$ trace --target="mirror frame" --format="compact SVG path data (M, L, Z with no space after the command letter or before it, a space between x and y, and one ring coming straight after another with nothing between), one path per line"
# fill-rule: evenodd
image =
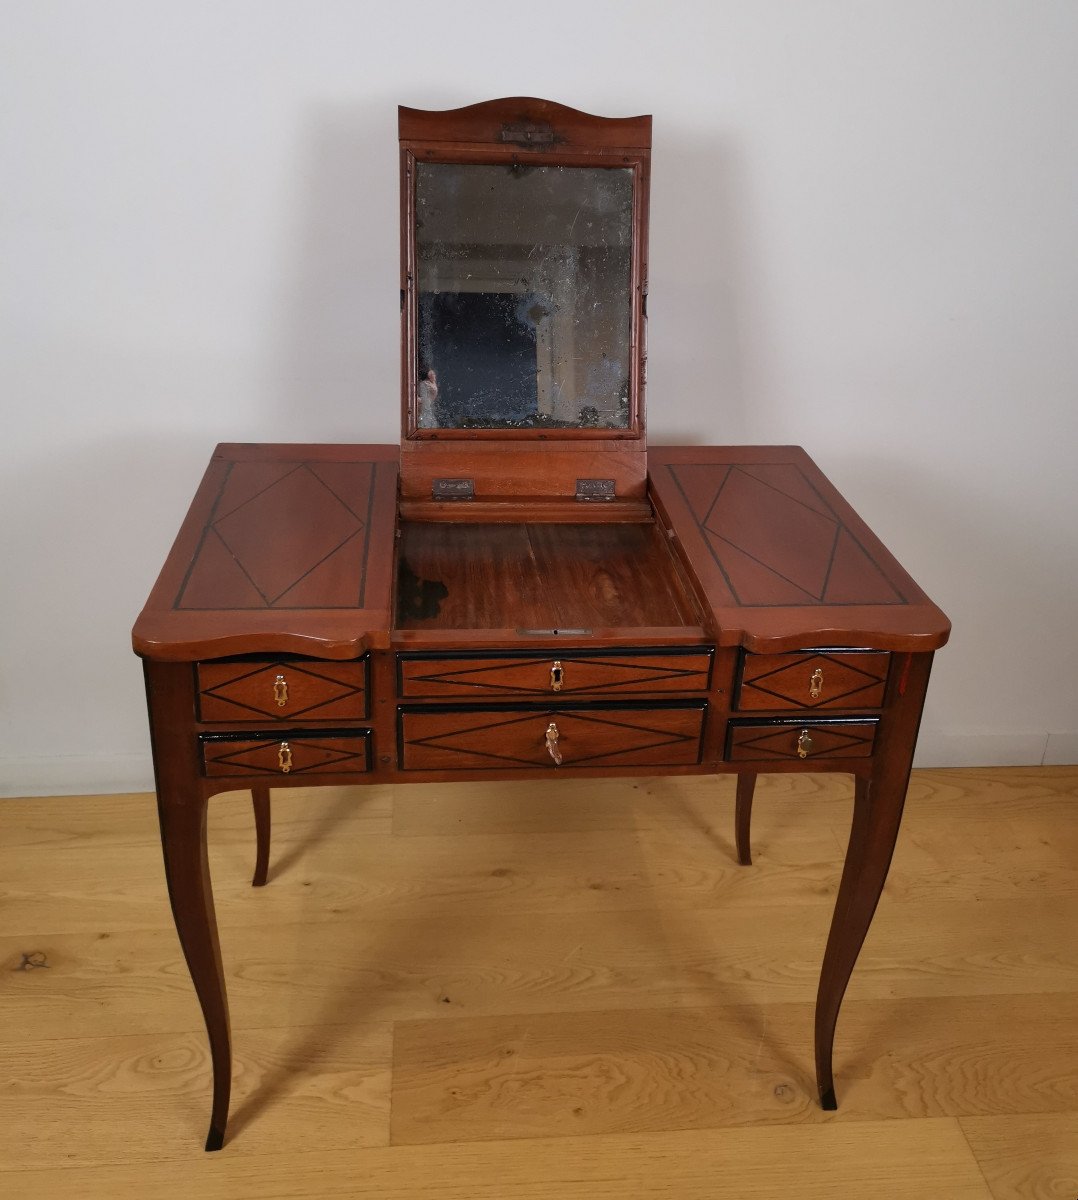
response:
M444 111L399 108L401 200L401 373L402 451L449 450L445 443L544 443L554 450L613 449L610 442L636 443L621 449L643 448L645 437L645 404L647 257L651 130L651 117L601 118L553 102L532 98L507 98ZM419 428L417 375L418 275L416 225L416 167L417 163L535 165L628 168L633 172L633 193L630 298L628 426L622 428Z

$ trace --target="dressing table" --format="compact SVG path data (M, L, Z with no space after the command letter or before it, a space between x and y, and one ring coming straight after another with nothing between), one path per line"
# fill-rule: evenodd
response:
M840 1003L878 901L895 845L933 652L947 641L949 623L798 447L646 447L644 400L650 118L601 119L540 99L506 99L443 113L400 109L402 433L400 446L222 444L216 451L132 637L144 665L167 885L178 933L205 1019L214 1069L208 1151L223 1145L232 1077L228 1008L206 853L207 801L220 791L251 790L257 827L256 885L267 880L271 787L433 782L736 773L736 846L747 865L754 778L765 771L843 771L855 776L854 820L820 978L814 1050L821 1106L836 1107L831 1053Z

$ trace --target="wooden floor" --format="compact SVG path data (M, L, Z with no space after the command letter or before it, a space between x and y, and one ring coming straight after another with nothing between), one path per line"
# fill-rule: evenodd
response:
M211 855L231 998L237 1068L230 1138L221 1154L203 1154L210 1076L200 1017L167 910L151 796L0 800L0 1195L221 1200L341 1197L556 1200L629 1197L942 1200L1078 1197L1078 768L916 772L898 857L839 1022L836 1064L840 1111L821 1113L812 1096L812 1000L850 814L852 786L845 778L773 776L759 782L752 869L734 863L732 778L565 782L549 793L534 784L277 792L270 886L252 892L253 824L246 795L212 801Z

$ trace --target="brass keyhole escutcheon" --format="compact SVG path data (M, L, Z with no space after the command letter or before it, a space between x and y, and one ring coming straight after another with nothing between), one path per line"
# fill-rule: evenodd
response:
M289 773L292 768L292 751L288 742L282 742L278 749L278 765L282 773Z
M803 729L800 733L797 743L797 753L799 758L804 759L808 757L813 748L813 743L808 729Z
M562 687L564 675L564 670L560 660L555 660L551 666L550 675L551 690L558 693Z
M810 678L809 694L812 699L817 699L821 696L823 684L823 673L821 668L817 667L813 672Z
M288 698L288 686L286 678L282 674L278 674L273 684L273 695L277 706L283 707L287 704Z
M545 735L546 746L550 756L556 765L561 765L563 761L563 757L558 746L559 736L559 732L555 722L551 722L548 726Z

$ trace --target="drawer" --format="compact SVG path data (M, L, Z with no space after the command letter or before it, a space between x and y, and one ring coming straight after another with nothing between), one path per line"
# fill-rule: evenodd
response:
M363 730L331 730L316 733L306 730L297 731L275 731L262 734L202 734L199 739L204 774L211 777L260 775L287 776L364 773L370 770L370 732Z
M726 761L812 760L818 758L865 758L872 754L878 721L874 719L848 721L828 720L809 723L790 719L778 721L733 720L728 725L726 751Z
M532 705L425 707L400 710L400 763L404 770L504 770L518 768L664 766L697 764L700 759L706 701L643 704L551 706Z
M884 652L868 651L818 651L771 655L747 653L743 655L734 704L736 710L879 709L882 705L890 655Z
M402 698L494 698L511 693L540 695L590 693L623 695L706 691L709 685L713 653L710 646L662 651L622 651L610 654L575 650L514 654L402 654L398 656L399 693Z
M346 721L366 718L367 711L367 660L340 662L316 660L226 660L196 664L199 719L205 723L265 720L293 721L297 719Z

